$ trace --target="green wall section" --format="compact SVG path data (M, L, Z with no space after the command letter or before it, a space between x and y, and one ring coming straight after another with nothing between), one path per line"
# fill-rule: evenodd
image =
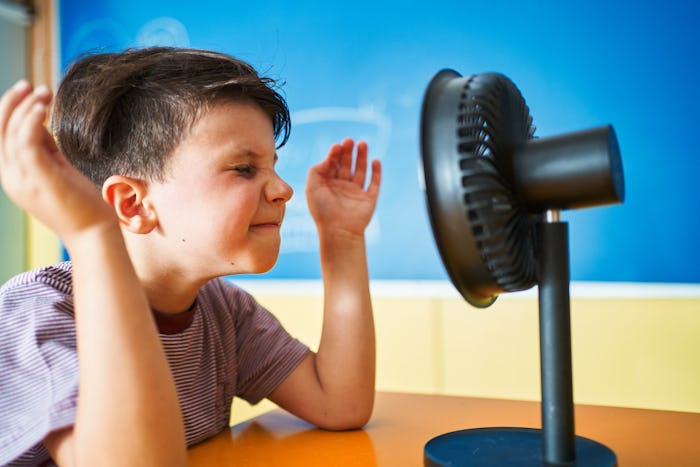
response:
M4 193L0 192L0 283L4 283L9 278L25 269L25 230L24 214L11 203L7 198Z
M4 91L16 81L25 76L27 72L26 15L16 7L8 6L6 2L0 1L0 53L0 90ZM25 241L26 235L25 217L22 211L13 204L0 189L0 284L25 269L26 245Z

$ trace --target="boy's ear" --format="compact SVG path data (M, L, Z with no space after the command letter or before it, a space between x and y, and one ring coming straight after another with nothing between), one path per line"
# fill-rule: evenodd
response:
M113 207L122 226L131 232L143 234L151 232L157 225L157 214L147 199L147 184L141 180L125 176L113 175L104 182L102 188L102 198Z

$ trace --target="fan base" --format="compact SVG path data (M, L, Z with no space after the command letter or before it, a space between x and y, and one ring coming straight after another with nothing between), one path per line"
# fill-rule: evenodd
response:
M450 466L454 467L465 466L503 466L524 467L550 465L543 462L542 453L542 430L525 428L480 428L456 431L437 436L426 443L424 451L424 463L426 467ZM598 442L579 436L575 436L576 460L570 463L556 464L558 466L600 466L611 467L617 465L617 460L613 451Z

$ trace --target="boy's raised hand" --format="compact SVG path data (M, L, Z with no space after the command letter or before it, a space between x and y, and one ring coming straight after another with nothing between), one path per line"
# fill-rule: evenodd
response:
M347 138L339 144L332 145L325 160L310 169L307 180L306 195L311 214L319 229L326 233L334 233L362 235L370 221L376 206L381 180L381 163L374 159L371 164L371 176L365 189L368 165L368 148L366 143L362 141L357 144L355 164L353 168L353 150L355 146L353 139Z
M20 81L4 93L0 101L0 182L5 192L16 204L42 221L65 241L93 226L114 224L116 217L108 204L103 201L98 190L88 179L72 166L58 149L52 136L44 125L52 95L46 87L40 86L33 90L28 82Z
M352 139L345 139L339 144L332 145L325 160L310 168L307 181L306 195L309 208L318 230L320 261L323 284L323 324L317 353L312 352L270 396L271 400L287 410L320 427L333 430L356 429L366 424L371 415L374 403L375 381L375 338L367 259L365 231L375 210L381 182L381 163L375 160L368 164L368 148L365 142L354 143ZM357 156L353 164L353 151Z
M73 167L60 151L44 123L52 94L45 86L34 89L24 80L9 89L0 99L0 181L8 196L18 205L38 218L59 235L71 254L76 340L80 365L78 390L80 394L74 425L49 433L42 442L59 465L73 465L80 459L80 465L186 465L185 434L177 393L150 309L149 302L128 255L115 213L90 180ZM115 355L119 355L119 365L109 365Z

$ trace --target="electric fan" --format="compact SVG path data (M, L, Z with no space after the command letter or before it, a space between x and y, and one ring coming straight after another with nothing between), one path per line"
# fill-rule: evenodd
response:
M421 148L427 205L433 232L442 260L452 282L466 301L477 307L488 307L502 293L524 290L538 284L542 397L542 429L510 428L486 428L457 431L433 438L425 445L424 462L426 466L449 465L616 465L616 456L609 448L595 441L575 435L572 387L569 275L568 225L559 218L561 210L623 202L624 182L618 144L613 128L608 126L545 138L535 138L529 109L515 84L503 74L487 73L464 77L448 68L436 74L429 85L424 98L421 121Z

